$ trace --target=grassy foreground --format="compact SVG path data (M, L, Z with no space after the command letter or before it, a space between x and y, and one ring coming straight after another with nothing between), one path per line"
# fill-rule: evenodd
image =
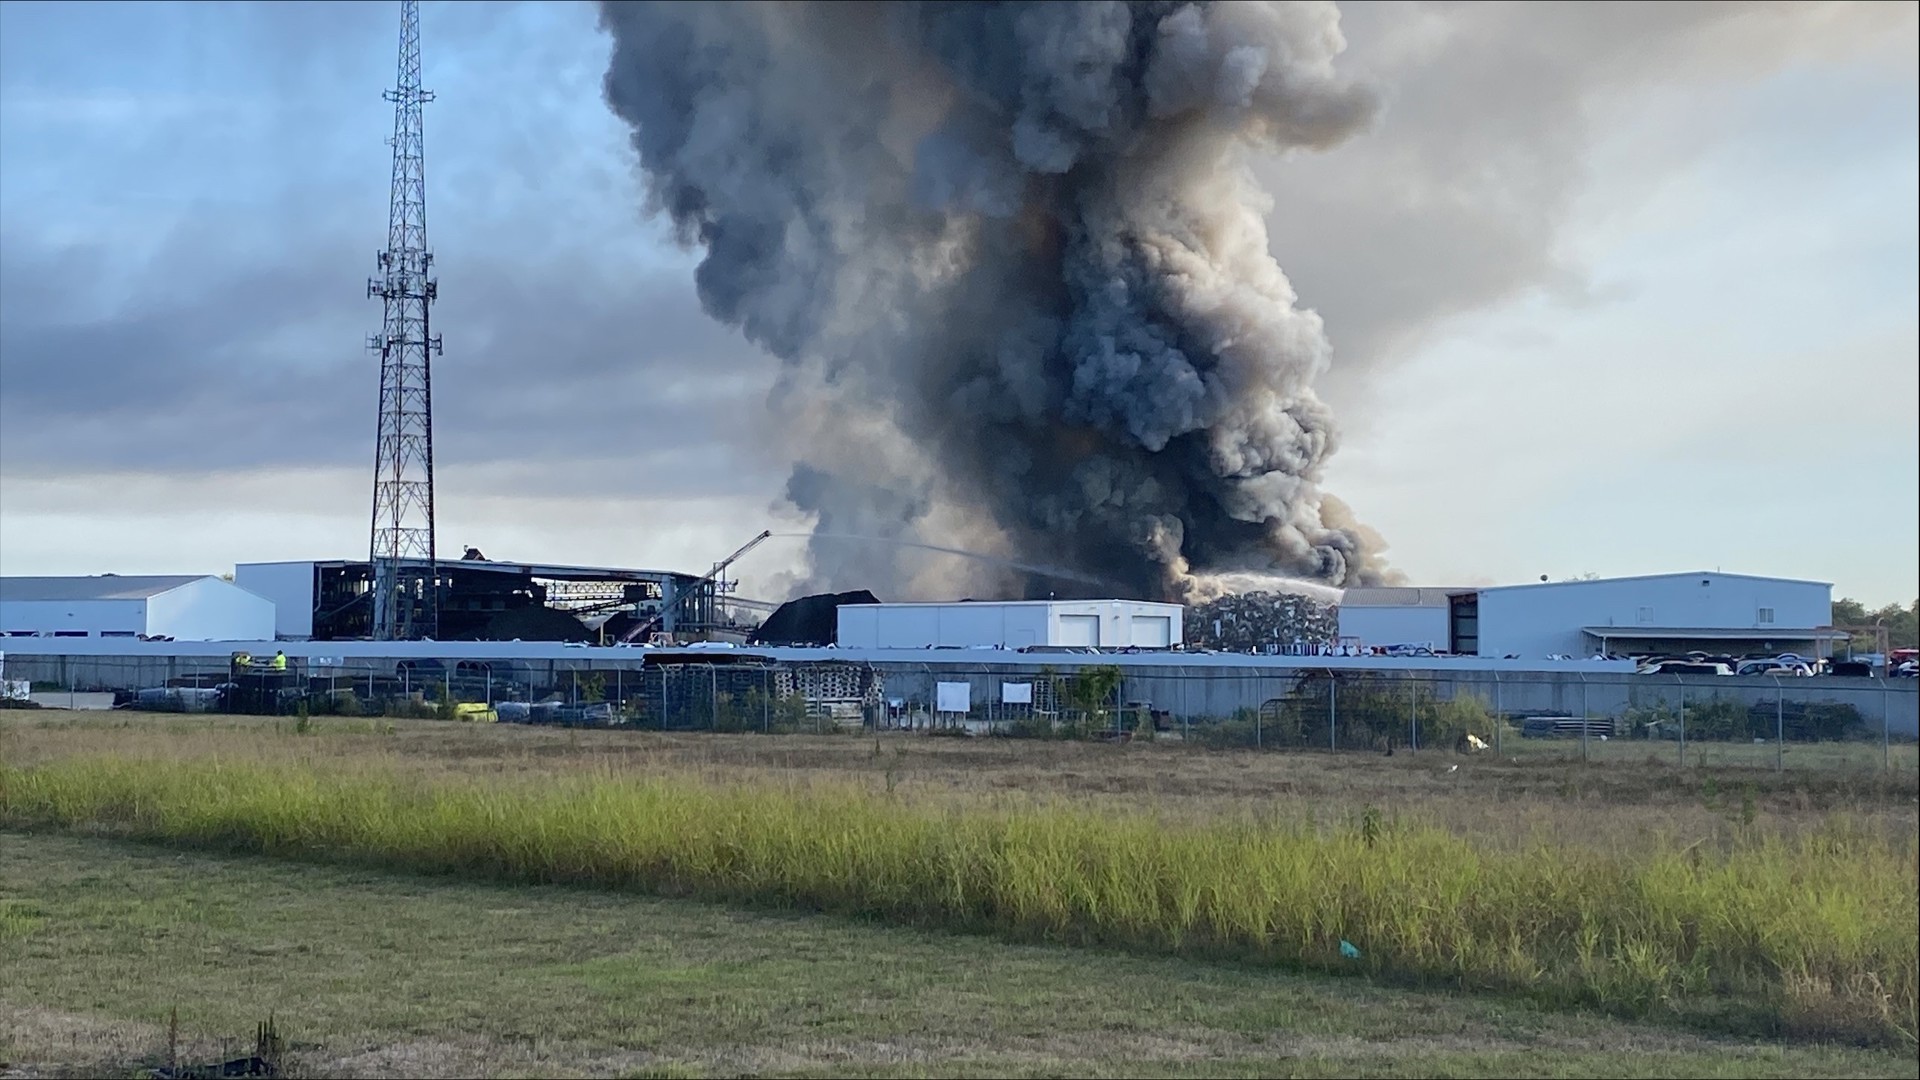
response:
M386 767L343 763L206 762L188 770L171 761L86 755L0 769L0 825L105 829L136 838L209 849L353 862L516 882L581 884L826 911L1043 941L1213 956L1320 971L1362 971L1411 982L1520 992L1548 1002L1588 1004L1631 1015L1672 1015L1737 1030L1913 1046L1919 961L1916 848L1838 821L1793 834L1758 832L1718 845L1657 845L1629 851L1547 844L1488 850L1453 832L1364 814L1345 826L1297 824L1252 816L1205 822L1006 798L924 804L834 782L743 787L681 778L599 775L537 780L453 774L425 779ZM1341 957L1343 939L1361 949L1358 961Z
M14 912L18 931L0 937L0 1076L126 1076L166 1062L168 1014L178 1009L180 1061L210 1061L246 1042L269 1010L290 1042L289 1076L652 1076L1879 1077L1913 1076L1913 1056L1899 1051L1800 1045L1709 1035L1484 996L1387 988L1369 980L1294 976L1251 965L1019 945L849 921L559 887L477 883L239 856L178 852L98 838L0 831L0 909Z

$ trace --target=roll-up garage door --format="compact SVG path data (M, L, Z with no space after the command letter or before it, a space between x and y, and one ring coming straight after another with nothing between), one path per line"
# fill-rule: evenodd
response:
M1067 646L1099 646L1099 615L1079 615L1061 614L1059 618L1059 644Z
M1152 616L1134 615L1131 620L1131 645L1136 647L1165 648L1171 646L1171 621L1169 616Z

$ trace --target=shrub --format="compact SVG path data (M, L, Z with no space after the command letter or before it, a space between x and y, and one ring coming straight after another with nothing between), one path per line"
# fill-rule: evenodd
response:
M1265 726L1261 721L1256 709L1241 708L1225 720L1207 719L1193 722L1188 727L1187 738L1209 748L1222 749L1246 748L1265 744Z
M1789 741L1832 741L1868 735L1867 725L1858 710L1850 704L1830 702L1759 702L1748 706L1729 699L1688 700L1685 707L1685 735L1688 740L1710 741L1774 739L1782 726ZM1660 702L1653 705L1630 707L1623 716L1629 734L1637 737L1679 739L1682 717L1678 705Z
M817 721L807 713L806 701L798 695L777 695L755 687L740 693L721 693L715 701L712 730L724 733L766 732L786 734L827 730L835 726L829 721Z

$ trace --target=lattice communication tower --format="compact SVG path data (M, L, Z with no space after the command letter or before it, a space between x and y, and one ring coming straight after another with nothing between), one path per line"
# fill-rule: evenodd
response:
M434 518L433 440L430 355L441 353L441 339L430 332L430 309L437 296L437 283L430 276L433 258L427 249L422 106L434 96L420 87L421 59L417 0L403 0L397 86L382 95L395 104L389 231L386 249L377 256L379 275L368 281L368 296L384 300L383 330L368 343L381 361L379 413L370 550L372 573L372 636L378 640L429 638L437 635L439 597Z

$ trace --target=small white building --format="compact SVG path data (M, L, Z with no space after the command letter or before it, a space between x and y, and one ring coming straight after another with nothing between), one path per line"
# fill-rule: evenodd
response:
M313 635L316 593L318 580L317 563L310 560L235 564L234 584L272 600L276 613L276 636L288 640L307 640Z
M1715 653L1776 655L1788 651L1815 658L1830 655L1833 642L1846 636L1832 630L1831 583L1701 571L1608 579L1594 579L1468 589L1353 589L1347 591L1339 611L1340 634L1344 642L1366 646L1422 645L1453 654L1538 659L1553 656L1631 655L1699 650Z
M852 648L996 647L1010 650L1034 646L1068 646L1166 648L1183 641L1183 609L1180 605L1120 600L1024 601L844 605L838 608L837 645Z
M165 637L186 641L253 641L274 640L275 612L273 602L218 577L193 575L130 576L107 575L72 577L0 577L0 634L11 636L88 637Z

